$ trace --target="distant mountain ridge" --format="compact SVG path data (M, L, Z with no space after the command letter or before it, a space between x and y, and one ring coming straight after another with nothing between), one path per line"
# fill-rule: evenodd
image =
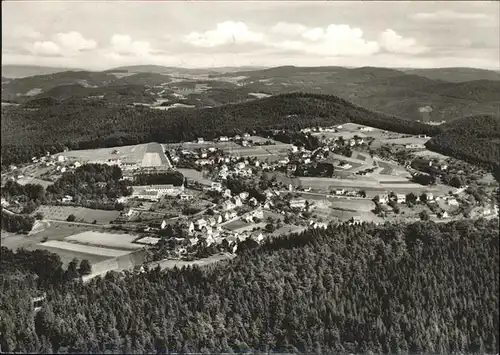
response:
M21 78L38 75L45 75L52 74L60 72L69 71L83 71L83 69L60 68L56 67L49 67L30 65L2 65L1 73L2 71L2 77L12 79L17 78Z

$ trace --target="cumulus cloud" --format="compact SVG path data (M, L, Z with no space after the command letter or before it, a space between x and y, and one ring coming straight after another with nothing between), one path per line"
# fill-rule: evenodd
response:
M111 37L111 48L112 52L116 55L125 55L142 56L146 56L152 54L153 50L149 41L143 41L133 40L131 36L127 35L116 34Z
M380 36L379 40L380 46L388 52L400 54L419 54L424 52L428 49L418 45L416 40L413 38L405 38L395 32L391 29L386 29Z
M56 42L66 49L74 51L80 51L89 50L97 47L97 43L93 40L89 40L83 37L81 33L74 31L66 33L59 33L55 35Z
M439 20L439 21L462 20L481 20L489 18L489 16L483 13L470 13L456 12L452 10L441 10L434 12L421 12L413 14L411 17L416 20L423 21L434 21Z
M245 23L241 22L225 21L226 22L219 23L214 30L209 30L201 33L197 32L191 32L183 38L185 42L195 46L204 47L213 47L231 43L236 43L240 44L245 43L259 42L264 40L264 36L262 33L251 31Z
M332 24L324 28L320 27L314 28L308 28L302 25L300 35L303 40L287 40L273 44L280 48L296 51L301 51L310 54L329 56L362 56L374 54L379 51L379 46L377 42L366 40L363 36L363 31L358 28L352 28L348 25L340 25ZM299 25L294 25L294 28L299 29Z
M61 50L60 46L52 41L35 41L32 46L32 50L33 54L39 55L42 56L57 56L61 55Z
M64 55L69 56L74 55L81 51L84 51L96 48L97 44L95 41L84 38L83 35L76 31L72 31L67 33L58 33L53 36L51 41L43 40L39 40L32 43L30 50L33 54L44 56L57 56Z

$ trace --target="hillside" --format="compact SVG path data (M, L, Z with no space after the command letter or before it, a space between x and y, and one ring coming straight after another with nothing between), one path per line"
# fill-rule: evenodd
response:
M48 150L59 151L64 144L72 149L85 149L108 146L135 144L152 141L165 142L191 141L198 137L213 138L223 134L229 135L254 130L277 129L297 129L317 125L331 125L348 122L353 122L401 132L435 134L439 132L438 128L372 112L333 96L305 94L289 94L212 108L194 109L179 109L164 111L142 108L127 107L74 99L55 104L49 101L35 110L18 107L7 107L2 110L2 167L14 162L25 161Z
M171 78L167 75L154 73L139 73L131 75L122 77L117 79L113 81L112 85L135 85L152 86L161 85L170 82Z
M22 96L29 97L35 96L58 86L78 84L85 87L94 87L106 85L117 79L113 75L100 72L78 71L66 71L57 73L45 75L40 75L12 80L7 83L2 83L2 101L9 100L15 100Z
M7 352L36 353L103 353L111 351L119 353L295 353L362 354L437 353L444 354L461 353L498 354L499 302L499 238L498 219L437 224L432 222L397 225L330 226L327 230L308 230L299 235L276 238L255 249L247 243L239 243L237 258L208 268L190 267L165 271L152 270L144 274L110 274L87 283L66 281L71 274L62 270L59 256L41 251L15 253L2 247L2 270L3 286L0 295L0 326L2 330L2 349ZM30 297L46 290L48 300L34 317L30 305Z
M431 68L427 69L399 69L406 73L412 74L428 78L434 80L439 80L456 83L480 80L491 80L500 81L500 73L496 71L472 68Z
M2 65L2 76L8 78L22 78L31 76L42 75L47 75L67 71L80 71L83 69L77 69L59 68L38 66L26 65Z
M436 78L430 78L418 75L419 71L407 71L370 67L355 68L329 67L301 67L287 66L254 71L241 71L212 77L223 77L238 78L241 85L256 91L269 92L276 94L300 91L335 95L371 110L414 120L427 120L440 121L476 115L498 114L500 107L498 96L500 81L480 79L468 82L452 83ZM433 111L423 116L420 109L429 105ZM470 76L475 79L480 77Z
M487 166L494 170L499 181L500 179L500 117L496 116L475 116L454 120L442 126L442 132L431 139L425 144L429 149L474 163L479 163Z

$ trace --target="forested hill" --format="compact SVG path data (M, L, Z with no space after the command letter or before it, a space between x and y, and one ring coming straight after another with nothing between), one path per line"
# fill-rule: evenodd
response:
M500 181L500 116L476 116L458 119L448 122L442 126L443 131L427 142L426 145L429 149L448 155L474 163L479 163L488 166L494 171L498 181Z
M7 352L150 353L182 352L187 353L255 352L376 353L498 353L499 302L499 232L497 219L436 224L432 222L376 227L372 225L330 227L324 231L315 230L269 242L258 249L248 249L230 262L207 269L191 268L162 272L156 269L145 274L120 276L113 273L85 284L69 281L55 256L42 253L14 253L2 247L3 286L0 295L0 335L2 350ZM47 291L47 302L35 315L30 306L30 297L40 291ZM33 272L38 274L38 281L32 278Z
M2 108L2 166L26 161L47 151L54 153L66 146L72 149L85 149L143 143L152 141L163 142L189 141L201 137L210 139L223 134L230 135L248 131L270 129L297 129L318 125L326 126L349 122L364 124L398 132L435 135L440 128L372 112L334 96L295 93L282 95L236 104L231 104L213 108L195 109L181 109L162 111L144 108L111 105L74 98L61 102L50 100L39 102L38 108L10 107Z

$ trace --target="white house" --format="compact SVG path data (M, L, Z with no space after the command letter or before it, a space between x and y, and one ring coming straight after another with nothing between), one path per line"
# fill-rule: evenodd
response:
M230 189L226 189L223 194L223 197L228 198L229 198L233 195L232 194Z
M248 204L251 206L257 206L258 204L258 202L256 198L254 197L253 197L249 199Z
M194 224L194 225L197 230L201 230L203 227L207 226L208 223L207 222L205 219L198 219Z
M197 140L197 144L198 142L199 144L204 143L204 138L199 137Z
M403 194L398 194L396 195L397 203L405 203L406 201L406 196Z
M220 192L222 190L222 186L220 182L212 182L211 187L212 190Z
M222 206L223 210L228 211L230 211L236 208L236 205L232 202L228 200L228 201L223 202Z
M360 131L366 132L369 132L375 130L371 127L362 127L361 126Z
M243 206L241 205L243 204L241 198L238 196L236 196L232 199L234 199L234 202L237 207Z
M447 201L448 205L453 206L459 206L459 202L455 199L451 198L453 199L450 199Z
M74 162L73 166L75 169L81 166L82 164L80 162L76 161L77 162Z
M304 199L292 199L290 202L290 207L293 208L297 208L302 209L306 207L306 200Z
M245 200L249 197L249 193L245 191L243 193L242 191L239 195L239 197L242 198L240 199L244 201Z
M335 195L343 195L345 192L345 190L343 189L336 189L335 191Z
M236 164L236 169L241 170L245 168L245 164L244 162L240 162Z
M379 199L379 203L383 204L387 204L389 201L388 195L386 194L382 194L384 195L378 195Z
M65 156L61 155L60 154L57 158L57 161L60 162L64 162L66 160Z
M220 142L228 142L229 140L230 139L226 136L220 136L219 139Z
M426 193L427 199L427 201L432 201L434 200L434 196L433 193Z
M60 200L65 203L70 202L74 201L73 200L73 197L68 195L65 196Z

